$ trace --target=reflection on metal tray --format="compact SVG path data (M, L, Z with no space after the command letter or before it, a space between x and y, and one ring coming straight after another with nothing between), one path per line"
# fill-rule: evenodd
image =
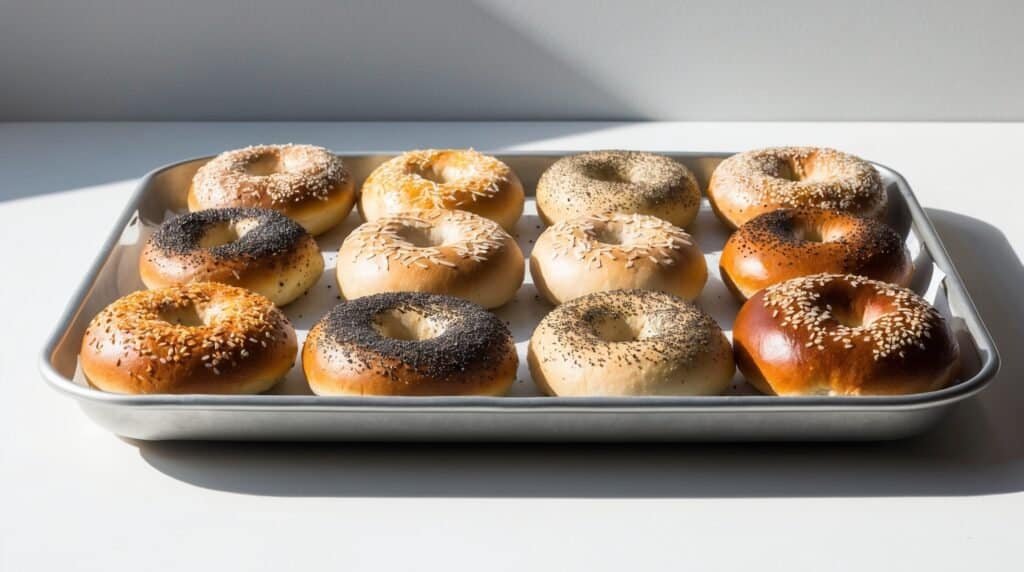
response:
M532 440L543 441L608 440L871 440L897 438L920 432L940 418L952 404L982 389L998 369L998 356L993 343L936 233L902 176L878 165L890 198L889 223L905 237L916 266L912 287L931 301L946 316L961 345L964 365L956 385L932 393L889 397L782 397L757 395L738 374L726 396L703 397L560 398L542 396L530 380L524 357L526 343L536 323L552 308L537 296L529 278L512 302L496 312L511 325L522 361L517 382L506 397L323 397L310 394L299 364L272 393L248 396L158 395L133 396L109 394L89 387L76 367L80 340L91 317L116 298L143 287L138 276L138 253L149 234L171 213L186 211L185 197L192 174L209 158L182 162L156 170L143 179L95 263L72 298L42 353L41 370L46 381L75 399L96 422L120 435L139 439L378 440ZM710 279L697 303L710 312L728 334L738 306L718 277L717 260L728 234L705 203L690 231L706 254ZM285 309L302 338L308 329L338 301L334 275L334 256L343 239L360 222L355 212L337 228L318 238L325 257L325 273L307 295ZM518 173L530 195L542 171L563 153L516 155L496 153ZM693 170L704 187L712 170L727 154L667 153ZM543 228L531 196L515 232L526 254ZM358 182L392 154L344 155L344 159Z

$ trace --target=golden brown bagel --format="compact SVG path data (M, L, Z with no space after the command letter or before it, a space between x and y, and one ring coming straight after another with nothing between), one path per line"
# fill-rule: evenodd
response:
M191 211L225 207L256 207L274 209L295 220L313 235L318 235L335 226L349 214L355 201L354 183L341 159L324 148L308 145L260 145L224 152L205 164L196 172L188 194L188 206Z
M642 289L659 290L691 300L699 295L707 279L706 261L690 235L681 229L659 218L648 215L616 213L588 215L562 221L546 229L538 239L530 257L531 276L539 292L554 304L597 291L625 289Z
M959 363L958 346L941 315L924 300L906 288L851 275L820 274L788 280L761 290L743 305L734 323L733 336L738 366L749 382L764 393L782 395L887 395L917 393L939 389L953 382Z
M166 221L148 240L140 257L139 266L141 278L148 288L155 289L195 282L218 282L250 289L267 297L279 306L287 304L300 296L317 282L323 270L323 259L316 241L299 224L275 210L228 208L204 210L179 216Z
M713 172L707 191L712 207L721 220L734 229L760 214L782 208L812 207L837 210L868 217L881 217L886 205L886 194L878 171L869 162L833 149L812 147L778 147L749 151L732 156L721 162Z
M290 370L296 357L297 345L295 333L286 317L265 297L240 288L216 283L194 283L178 287L132 293L112 303L94 318L85 332L80 355L80 364L89 382L100 389L111 392L137 394L171 393L230 394L258 393L269 389Z
M832 210L802 208L798 209L781 209L760 215L747 222L731 235L724 248L720 260L720 270L723 280L740 299L745 299L764 287L796 277L822 273L853 274L905 286L909 285L913 271L913 265L908 250L898 233L879 221Z
M340 248L337 260L337 278L342 294L349 299L383 292L400 291L415 291L457 296L489 308L501 306L513 297L524 279L524 257L514 239L495 222L466 211L435 210L411 211L379 218L361 225L348 236Z
M362 185L359 208L364 218L368 221L409 210L443 209L450 210L465 210L495 221L506 230L512 230L523 212L525 194L519 178L506 164L495 158L470 149L463 150L449 149L445 150L427 149L406 152L380 165L367 178Z
M661 218L678 227L687 227L696 217L700 204L700 191L696 178L685 166L667 157L651 153L628 151L595 151L560 158L541 175L536 191L538 213L545 223L551 224L584 215L612 212L646 214Z
M503 395L514 381L518 360L511 333L500 319L478 306L461 298L423 293L398 292L367 296L339 304L310 330L303 349L303 365L310 387L318 395Z
M542 320L531 337L528 352L528 364L535 383L550 395L576 396L712 395L720 393L727 388L735 370L730 344L715 321L693 304L666 293L646 290L617 290L596 293L573 299L557 307Z

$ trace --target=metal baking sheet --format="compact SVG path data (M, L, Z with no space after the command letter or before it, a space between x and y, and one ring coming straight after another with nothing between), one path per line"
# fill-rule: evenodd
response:
M889 223L904 235L916 265L912 287L942 311L960 342L964 365L957 383L945 389L924 394L888 397L783 397L758 395L738 374L725 395L702 397L563 398L543 396L530 379L525 360L525 347L535 325L552 307L538 297L529 277L513 302L495 311L513 330L521 360L517 381L506 397L324 397L311 394L298 365L279 386L267 394L243 396L183 395L117 395L90 388L77 366L80 341L89 320L110 302L143 286L138 276L138 255L146 239L167 216L186 211L186 192L192 176L208 157L165 166L146 175L115 225L113 232L57 324L42 353L40 367L45 381L76 400L93 420L116 434L139 439L308 440L379 440L654 441L877 440L899 438L921 432L939 419L954 403L981 390L994 377L999 361L997 351L934 229L904 179L894 170L876 164L890 197ZM714 216L705 198L696 222L688 229L706 255L710 278L697 303L710 313L729 335L739 305L718 277L718 258L729 232ZM338 227L318 238L325 260L325 273L307 295L284 309L302 338L310 327L339 300L334 274L334 255L346 235L361 222L355 211ZM541 172L564 153L495 154L518 172L528 192L527 206L515 234L526 255L544 227L536 214L532 193ZM728 153L664 153L689 166L705 188L712 170ZM395 153L342 155L357 182Z

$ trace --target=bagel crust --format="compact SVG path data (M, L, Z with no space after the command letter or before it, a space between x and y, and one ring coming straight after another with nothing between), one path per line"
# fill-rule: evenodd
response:
M763 288L792 278L821 273L852 274L904 286L909 285L913 272L913 264L907 248L899 234L880 221L832 210L803 208L799 209L781 209L760 215L746 223L730 236L720 257L720 269L723 280L739 298L744 300Z
M514 239L495 222L466 211L429 210L407 212L380 218L362 225L352 232L341 246L337 260L337 280L342 293L348 299L384 292L413 291L457 296L489 308L501 306L510 300L523 282L525 270L523 254Z
M737 364L749 382L764 393L782 395L837 395L841 396L909 394L936 390L951 384L959 365L958 345L941 315L923 299L905 288L852 275L820 274L788 280L760 291L744 304L735 320L733 334Z
M295 220L313 235L321 234L342 221L350 212L355 201L354 184L340 157L321 147L289 144L285 145L260 145L224 152L202 166L195 174L188 195L188 206L191 211L227 207L255 207L274 209Z
M699 295L707 279L706 261L691 236L680 228L651 215L617 213L588 215L560 222L545 230L538 239L530 257L531 276L539 292L555 305L592 292L625 289L644 289L664 291L691 301Z
M590 294L562 304L544 318L531 337L528 353L528 364L534 381L549 395L566 396L599 396L712 395L721 393L728 387L735 370L731 346L720 328L711 317L691 303L666 293L646 290L617 290Z
M299 224L276 211L265 209L226 208L204 210L179 216L165 222L148 240L140 257L139 268L141 278L148 288L156 289L196 282L218 282L246 288L266 296L279 306L290 303L316 283L323 271L323 259L316 241Z
M377 167L363 183L359 203L360 212L368 222L405 211L439 209L468 211L496 222L503 228L511 232L522 214L525 201L525 194L521 181L510 167L496 158L470 149L428 149L410 151L389 160Z
M295 332L286 317L265 297L240 288L206 281L169 288L136 292L115 301L96 316L86 330L80 354L81 369L91 384L105 391L132 394L243 394L263 392L275 385L294 365L297 349Z
M397 292L368 296L339 304L313 327L307 338L303 350L303 365L311 390L320 395L400 395L417 396L440 395L503 395L514 382L518 364L514 341L508 328L499 318L474 304L461 298L421 293Z
M678 227L686 227L696 218L700 204L700 190L696 178L688 168L668 157L651 153L628 151L595 151L560 158L541 175L536 191L538 213L544 222L549 225L583 215L613 212L645 214L661 218Z
M749 151L732 156L721 162L713 172L707 191L712 207L721 220L734 230L760 214L783 208L811 207L836 210L878 219L884 214L887 199L880 175L870 163L854 156L833 149L812 147L777 147Z

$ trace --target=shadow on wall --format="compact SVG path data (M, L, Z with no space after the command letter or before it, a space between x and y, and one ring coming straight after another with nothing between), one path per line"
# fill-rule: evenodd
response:
M0 124L0 170L4 175L4 183L0 188L0 201L58 192L142 177L145 173L167 164L249 145L264 143L309 143L327 147L338 153L385 151L397 152L420 147L472 147L482 150L495 150L612 128L620 124L609 122L507 123L499 129L486 130L469 123L302 123L270 122L266 123L127 123ZM53 163L42 162L41 157L55 158Z
M20 55L0 63L4 77L18 77L0 93L0 120L107 119L187 120L474 119L573 119L638 117L632 106L567 62L559 54L516 29L482 5L456 0L381 3L302 0L295 2L256 2L246 8L235 2L185 0L173 3L126 0L100 0L87 3L64 1L45 8L27 2L5 7L0 23L0 52Z
M1024 335L1024 309L1006 285L1024 283L1024 267L1001 232L985 222L948 212L932 210L931 215L1005 356L1001 376L985 393L962 404L934 430L917 438L889 443L839 444L625 445L504 445L312 444L137 442L141 457L161 472L197 486L254 495L372 497L535 497L628 498L971 495L1024 491L1024 421L1018 413L1024 401L1024 386L1016 382L1024 375L1024 358L1012 349Z

